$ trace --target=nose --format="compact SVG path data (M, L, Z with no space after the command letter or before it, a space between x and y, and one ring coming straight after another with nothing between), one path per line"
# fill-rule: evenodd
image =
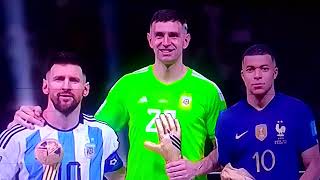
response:
M165 35L163 39L162 45L163 44L165 46L169 46L171 43L170 37L167 35Z
M67 90L71 89L70 82L68 78L66 78L63 82L62 88L63 90Z
M262 73L260 69L261 68L256 68L254 72L254 78L257 79L257 80L262 78Z

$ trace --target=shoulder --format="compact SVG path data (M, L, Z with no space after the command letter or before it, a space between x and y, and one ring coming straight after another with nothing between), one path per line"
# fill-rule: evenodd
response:
M116 81L116 82L111 89L111 90L117 88L126 88L127 85L129 84L129 85L133 83L138 83L136 82L142 78L144 78L149 75L150 75L151 67L149 66L145 66L147 67L142 68L130 73L124 75Z
M240 101L223 111L222 111L220 115L222 119L223 118L230 119L230 118L237 117L236 115L243 113L247 108L246 103L244 100L242 100Z
M280 105L284 105L292 110L292 109L297 110L308 110L308 112L310 108L309 107L305 102L300 99L299 99L295 97L289 96L282 93L278 93L276 96L280 104Z
M99 128L102 132L104 134L107 136L113 134L111 135L115 134L115 131L107 124L101 121L97 121L94 116L90 114L82 113L83 123L88 126L91 127Z
M119 81L129 81L133 79L139 78L143 76L145 76L151 73L149 72L152 71L151 66L152 65L148 66L147 66L137 70L130 73L126 74L119 79Z
M201 74L196 71L192 69L190 69L191 71L191 77L194 83L198 85L202 88L207 91L213 92L219 94L221 100L224 100L224 98L220 89L217 84L207 78Z
M27 129L27 128L21 125L16 125L12 127L12 128L4 130L0 135L0 148L5 149L9 142L14 142L18 143L22 141L25 141L27 138L28 137L35 132L38 131L39 127L36 126L35 129L31 130L32 129Z

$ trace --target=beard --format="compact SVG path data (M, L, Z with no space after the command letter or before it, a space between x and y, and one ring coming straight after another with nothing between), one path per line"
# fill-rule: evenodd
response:
M55 108L56 109L60 112L66 116L67 116L76 109L80 102L75 99L75 97L72 93L68 93L72 98L72 102L67 104L62 101L59 97L60 97L60 93L58 93L56 97L51 97L51 101L52 101Z

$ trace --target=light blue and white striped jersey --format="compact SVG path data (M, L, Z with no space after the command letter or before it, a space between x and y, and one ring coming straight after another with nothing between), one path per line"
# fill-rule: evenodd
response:
M108 126L97 121L90 115L81 114L79 118L79 124L72 129L65 131L57 129L47 124L43 127L36 126L33 130L28 129L20 125L16 125L9 129L2 132L0 136L0 179L13 179L17 178L22 180L27 179L42 179L44 167L40 162L35 159L34 151L37 144L42 140L48 138L52 138L58 140L63 147L64 155L56 179L72 179L77 175L75 170L69 171L71 177L67 177L67 165L76 164L80 163L80 171L81 179L91 179L89 180L103 179L103 173L114 171L122 167L123 163L117 153L118 145L119 145L118 138L114 131Z

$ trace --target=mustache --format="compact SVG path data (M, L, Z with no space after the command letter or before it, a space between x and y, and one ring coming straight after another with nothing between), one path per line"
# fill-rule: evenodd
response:
M70 92L66 91L62 92L57 93L57 96L67 96L74 97L74 94Z

